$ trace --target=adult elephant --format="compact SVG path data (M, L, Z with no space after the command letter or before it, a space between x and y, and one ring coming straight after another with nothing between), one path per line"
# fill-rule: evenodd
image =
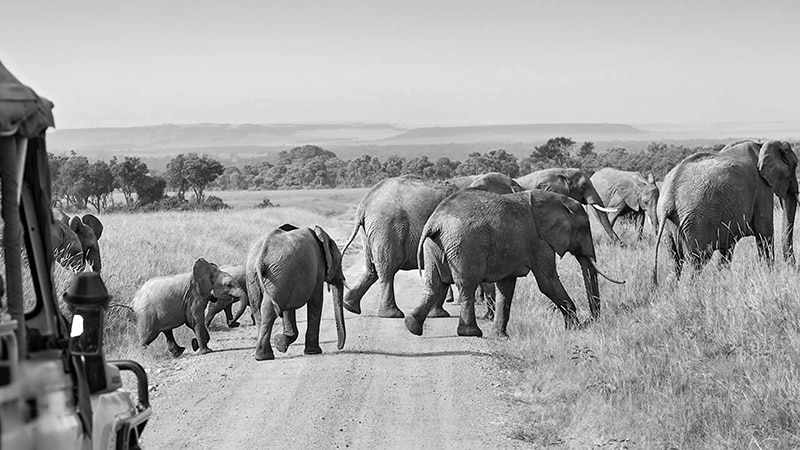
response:
M615 210L608 215L613 228L617 219L621 217L630 217L634 219L638 239L642 239L645 219L646 215L657 232L658 229L658 220L656 212L656 208L659 196L659 190L651 173L645 178L640 172L624 171L613 168L603 168L592 175L590 179L606 207ZM595 210L598 219L602 220L599 211Z
M591 205L596 211L600 222L606 232L613 242L622 245L621 240L614 231L607 214L614 211L607 208L590 179L579 168L550 168L533 172L515 180L526 190L537 189L554 192L567 196L585 205Z
M258 335L255 356L256 360L270 360L275 358L270 342L273 325L278 316L283 316L284 333L275 336L275 347L283 353L298 338L295 310L307 304L307 324L304 354L318 354L322 352L319 346L319 336L323 299L323 284L327 283L333 290L334 311L338 338L338 350L343 348L346 336L342 300L345 280L341 265L341 254L337 245L322 228L298 228L290 224L285 224L269 233L254 244L248 253L246 265L247 292L258 329Z
M540 290L561 310L567 328L578 325L575 305L561 283L557 274L555 254L562 256L567 252L572 253L580 263L592 319L600 316L600 298L597 276L599 272L595 263L595 251L587 213L579 202L560 194L539 190L504 195L469 189L450 196L439 205L426 223L421 236L418 250L419 266L424 266L425 292L421 301L411 314L405 318L405 324L412 334L421 335L424 321L429 310L442 301L450 284L455 284L463 300L457 332L459 336L483 336L476 322L474 308L476 287L482 282L494 282L497 288L497 295L493 334L507 337L507 326L517 276L522 277L533 271Z
M796 170L798 160L789 143L778 141L757 142L745 141L729 144L718 153L701 152L689 156L672 169L665 178L657 207L660 224L656 246L653 282L657 284L657 266L659 245L666 225L670 224L669 243L675 266L676 276L680 276L683 264L688 259L696 269L709 260L715 250L720 250L724 261L729 261L737 241L742 237L755 236L759 256L770 263L774 260L773 194L778 196L784 209L783 238L783 255L786 262L794 263L793 232L797 203L798 185Z
M84 270L87 263L92 271L100 272L102 267L99 241L104 228L100 220L92 214L85 214L81 216L70 216L58 209L53 209L55 223L51 230L51 236L56 260L64 267L77 272Z
M438 204L449 195L458 191L457 186L450 182L427 181L412 174L383 180L373 187L362 200L357 209L354 229L343 251L344 254L360 230L364 229L364 254L366 262L366 270L349 290L344 299L344 308L356 314L362 313L360 303L367 290L376 282L380 283L380 295L378 315L384 318L401 318L405 316L396 304L393 281L398 270L413 270L418 268L416 254L420 235L425 223ZM469 186L475 188L500 193L508 193L523 190L511 177L497 173L491 173L474 177ZM439 316L449 315L439 307L432 315Z

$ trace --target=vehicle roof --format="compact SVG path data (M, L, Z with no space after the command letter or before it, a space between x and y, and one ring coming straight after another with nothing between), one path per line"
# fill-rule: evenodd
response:
M6 69L0 61L0 135L13 135L18 134L27 138L38 136L45 128L54 126L54 121L52 113L53 103L46 99L37 95L33 90L23 84Z

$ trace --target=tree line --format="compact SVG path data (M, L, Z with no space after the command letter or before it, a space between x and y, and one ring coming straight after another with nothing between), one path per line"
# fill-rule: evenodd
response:
M442 157L432 161L427 155L410 158L393 154L382 161L377 157L366 155L343 161L335 153L314 145L306 145L279 152L275 164L265 161L240 167L223 165L212 157L192 153L176 155L162 173L154 173L137 157L112 158L108 161L92 161L73 152L67 156L49 155L53 198L56 205L80 209L94 208L98 211L139 207L162 204L176 205L221 203L218 198L205 198L206 190L265 190L315 188L368 187L386 178L410 174L433 180L444 180L460 176L499 172L514 178L541 169L553 167L577 167L593 172L603 167L651 173L661 179L674 165L687 156L698 151L719 151L724 145L693 147L653 142L642 152L628 152L624 147L615 147L599 154L591 141L579 145L569 137L555 137L534 148L528 156L521 158L502 149L471 153L462 161ZM112 195L116 191L122 192L123 202L116 202ZM166 196L168 190L174 196Z

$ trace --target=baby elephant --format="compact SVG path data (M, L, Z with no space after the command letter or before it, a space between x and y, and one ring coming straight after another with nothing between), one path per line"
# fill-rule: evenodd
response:
M317 354L323 352L319 346L319 332L323 299L323 283L328 283L333 289L334 310L338 337L338 349L342 349L345 342L345 327L343 313L343 288L345 279L341 268L341 254L337 245L321 227L298 229L291 224L285 224L257 241L251 248L248 254L246 268L247 290L258 329L255 359L260 360L274 359L274 354L269 341L274 323L278 316L283 316L284 333L275 335L275 347L283 353L298 337L295 310L307 304L307 325L305 347L305 354Z
M209 328L213 319L219 312L224 311L226 318L226 323L229 328L234 328L240 325L238 320L242 315L249 304L249 298L245 292L237 301L235 298L219 299L215 302L210 302L206 314L206 327ZM246 287L245 265L226 265L221 267L221 270L231 275L241 287ZM237 311L234 316L232 309L233 304L238 303ZM252 314L253 324L255 324Z
M195 263L192 272L170 276L151 278L136 293L131 305L137 316L141 344L146 347L155 340L159 333L163 333L167 341L168 348L173 357L179 357L186 349L177 345L172 330L183 325L193 329L199 345L196 350L200 355L213 351L207 347L209 336L205 321L205 311L209 301L215 302L219 299L237 298L244 295L244 291L232 276L200 257ZM192 339L193 347L196 339Z

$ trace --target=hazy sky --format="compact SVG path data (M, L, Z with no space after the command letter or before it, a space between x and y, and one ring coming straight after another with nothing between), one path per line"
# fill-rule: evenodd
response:
M0 42L0 59L19 79L55 102L57 126L64 128L206 122L247 123L364 121L406 124L470 124L584 122L679 122L776 121L800 119L800 1L781 1L535 1L268 1L24 1L4 3Z

